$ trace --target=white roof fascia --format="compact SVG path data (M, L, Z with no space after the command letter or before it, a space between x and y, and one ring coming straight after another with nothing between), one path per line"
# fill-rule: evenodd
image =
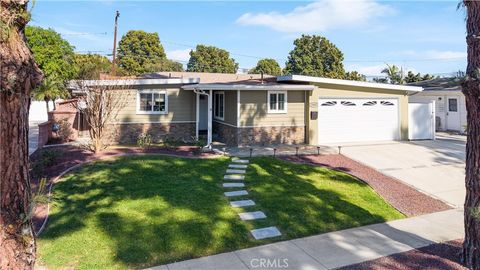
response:
M317 77L300 75L287 75L285 76L281 76L277 77L277 81L280 82L293 81L302 82L321 83L339 85L353 86L371 88L380 89L384 89L402 91L415 92L419 92L423 91L423 87L412 86L398 85L379 83L346 80L326 78Z
M187 90L192 90L196 89L203 90L296 90L311 91L315 89L315 85L287 85L289 84L281 85L258 85L236 84L197 84L195 85L187 85L182 87L182 89Z
M74 85L77 83L83 86L106 86L125 85L129 86L148 85L160 85L183 84L198 84L201 80L198 78L190 78L186 79L178 78L171 78L167 79L130 79L108 80L86 80L82 81L80 80L69 82Z

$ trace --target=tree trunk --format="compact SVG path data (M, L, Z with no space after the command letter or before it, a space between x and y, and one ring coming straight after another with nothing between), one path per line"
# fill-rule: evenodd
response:
M0 269L32 269L34 265L36 248L30 215L32 215L28 152L28 116L31 90L41 82L42 76L41 72L36 65L29 50L25 44L23 31L27 21L27 0L0 0L0 16L2 27L0 34L0 180Z
M46 103L47 114L50 110L49 107L49 99L48 98L44 98L44 100Z
M466 197L464 207L465 238L463 246L462 258L467 267L471 269L480 270L480 73L480 1L464 1L467 14L466 27L467 25L467 45L468 61L465 81L462 85L466 100L467 112L467 127L468 131L466 153Z

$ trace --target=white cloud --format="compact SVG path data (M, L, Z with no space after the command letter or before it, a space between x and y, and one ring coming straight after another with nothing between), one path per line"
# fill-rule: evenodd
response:
M366 65L368 66L355 64L353 65L349 65L344 68L348 71L356 71L362 74L372 76L380 76L382 75L381 71L387 66L385 64L371 65Z
M353 27L366 24L372 18L391 14L393 10L390 6L378 3L373 0L352 0L348 1L342 0L319 0L304 6L300 6L287 13L272 12L266 13L246 13L237 19L237 23L244 25L256 25L265 26L281 32L287 32L291 33L302 32L306 33L311 32L323 31L334 28Z
M189 52L190 54L191 49L185 49L181 50L176 50L168 51L166 52L167 56L168 59L180 61L188 61L190 57Z

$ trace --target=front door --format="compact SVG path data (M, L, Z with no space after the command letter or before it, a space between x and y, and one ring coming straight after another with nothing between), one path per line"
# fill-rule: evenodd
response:
M447 97L447 105L446 124L446 128L447 130L451 130L460 131L460 124L459 103L459 99L456 97Z
M208 99L206 95L199 95L199 124L198 128L200 131L204 131L208 129Z

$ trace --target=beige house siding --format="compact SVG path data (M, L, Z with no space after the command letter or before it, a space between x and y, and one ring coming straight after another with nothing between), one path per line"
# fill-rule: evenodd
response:
M196 118L195 117L196 110L195 109L195 94L191 91L182 90L178 87L172 88L170 85L168 88L159 86L154 86L156 87L141 88L123 91L128 91L128 100L125 107L120 110L114 121L116 123L176 123L195 122ZM160 90L166 90L168 98L168 114L137 114L136 110L137 98L137 93L139 89Z
M224 109L224 120L213 118L213 121L221 123L224 123L235 126L237 125L237 91L223 91L224 93L225 104ZM215 90L214 93L216 92Z
M267 102L267 95L268 91L240 91L240 108L239 127L272 127L305 126L305 91L287 91L287 113L268 113Z
M399 91L394 91L386 89L374 89L362 87L348 86L342 86L341 88L338 86L323 86L317 85L316 89L308 93L308 113L307 128L308 132L307 137L307 141L309 144L316 145L318 141L318 120L310 120L310 112L314 111L318 111L318 102L319 98L338 97L338 98L363 97L398 98L399 102L400 130L400 134L401 140L408 140L408 98L407 93L399 93ZM321 115L317 116L321 118Z

